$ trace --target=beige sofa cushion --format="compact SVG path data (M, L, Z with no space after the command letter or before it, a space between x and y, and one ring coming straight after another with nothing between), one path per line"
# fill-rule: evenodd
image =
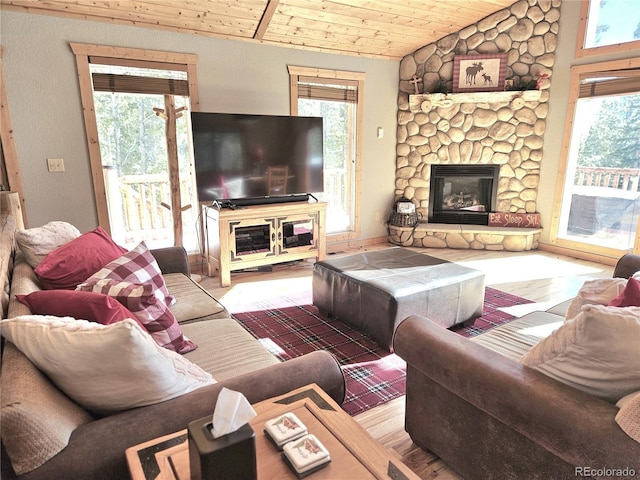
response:
M26 261L22 253L19 250L16 254L11 283L11 295L8 307L7 318L28 314L32 313L27 305L20 302L16 297L17 294L26 294L41 290L41 286L33 270Z
M2 440L15 471L19 475L37 468L65 448L73 431L80 426L93 420L90 415L61 392L11 343L5 342L2 360L2 372L0 378L2 391L1 424Z
M482 345L503 355L515 361L519 361L531 348L563 324L564 318L547 312L535 311L522 317L490 330L480 335L470 338L474 343Z
M233 319L226 318L224 319L215 319L192 323L182 324L183 331L186 336L197 339L199 348L184 355L184 357L196 364L212 375L216 380L221 381L259 369L263 367L280 363L278 359L273 355L257 340Z
M225 307L221 304L205 290L195 283L188 277L181 273L164 274L165 283L170 294L174 296L178 301L169 308L179 323L214 318L228 318L229 314Z

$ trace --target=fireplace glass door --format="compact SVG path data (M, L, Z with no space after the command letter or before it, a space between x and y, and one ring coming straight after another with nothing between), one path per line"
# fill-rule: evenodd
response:
M431 173L430 203L429 212L429 221L433 223L464 224L475 224L486 225L488 221L488 212L495 211L495 198L497 182L497 169L492 166L447 166L433 165Z

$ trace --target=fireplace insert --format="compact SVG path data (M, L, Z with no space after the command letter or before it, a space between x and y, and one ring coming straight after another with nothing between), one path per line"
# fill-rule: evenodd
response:
M493 165L431 165L431 175L428 218L430 223L465 224L488 225L488 213L496 210L496 203L499 166Z

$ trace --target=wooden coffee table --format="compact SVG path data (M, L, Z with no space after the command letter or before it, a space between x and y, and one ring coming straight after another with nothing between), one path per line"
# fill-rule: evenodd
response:
M314 383L284 395L263 401L253 405L257 415L250 423L256 434L256 447L258 479L297 479L295 473L287 466L274 446L266 437L263 431L264 422L287 412L293 412L330 452L331 462L324 468L310 475L309 479L365 479L369 478L388 479L415 479L419 478L391 452L376 441L350 416L345 412L323 391ZM187 429L131 447L125 453L133 480L159 479L164 480L190 480L187 433Z

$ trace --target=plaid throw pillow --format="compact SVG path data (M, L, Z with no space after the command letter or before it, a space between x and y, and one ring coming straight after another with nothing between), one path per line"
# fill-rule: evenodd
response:
M150 283L143 284L126 282L113 279L93 279L78 285L77 290L102 293L114 298L132 312L157 343L159 345L170 350L183 354L196 349L197 345L183 335L182 331L176 319L159 295L159 291Z
M146 245L144 241L132 250L112 261L99 270L90 277L87 282L100 279L112 279L141 284L151 283L157 292L158 297L168 306L175 304L175 298L169 294L163 277L156 261Z

